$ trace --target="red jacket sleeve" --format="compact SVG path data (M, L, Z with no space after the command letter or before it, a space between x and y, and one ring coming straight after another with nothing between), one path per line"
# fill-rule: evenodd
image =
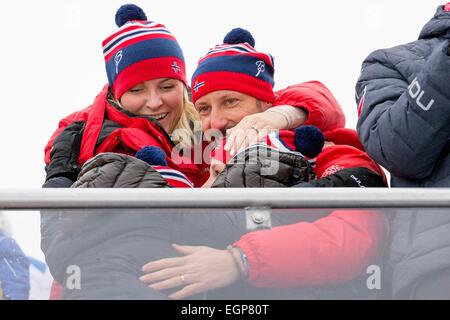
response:
M324 148L322 152L317 156L315 170L318 179L335 173L340 170L349 168L362 167L366 168L383 177L387 186L387 181L384 173L380 166L371 158L368 156L359 140L359 139L355 130L344 128L341 128L330 131L324 132L326 140L334 143L334 145Z
M383 242L385 230L385 224L383 214L372 211L347 210L333 212L328 216L312 223L304 222L246 234L234 245L242 249L247 256L250 267L249 282L257 287L296 287L333 284L349 281L363 274L368 266L376 261Z
M318 179L322 178L335 173L343 169L359 167L363 167L370 170L384 178L384 174L380 166L363 151L351 146L345 145L333 145L335 146L326 147L316 159L316 164L315 171Z
M87 113L86 111L88 108L85 109L74 113L61 120L58 125L58 129L53 133L45 147L44 151L45 155L45 156L44 160L47 166L50 162L50 155L52 147L53 147L54 141L63 130L69 125L74 122L79 121L86 121L87 119Z
M384 214L374 211L348 210L330 211L330 215L313 222L303 222L247 234L234 244L242 249L249 259L250 271L249 282L256 286L267 287L294 287L320 285L349 281L361 275L369 265L375 262L380 252L385 239L386 224ZM365 152L355 147L347 145L334 145L324 149L316 160L316 171L318 178L332 174L343 169L355 167L365 167L384 177L382 170ZM343 139L350 143L352 139ZM351 135L350 131L346 133Z
M345 116L341 107L334 96L328 88L319 81L311 81L298 84L279 91L275 93L276 99L274 106L281 105L289 105L305 109L308 113L308 118L305 124L308 125L314 125L323 131L327 131L339 128L345 127Z
M101 100L101 101L105 100L108 92L108 85L105 85L101 91L97 96L94 101L92 105L87 107L80 111L75 112L66 117L59 122L58 129L53 133L46 146L44 150L45 154L45 163L48 165L50 162L50 155L52 147L56 138L63 130L73 122L82 121L86 122L89 116L90 111L95 104L97 100Z

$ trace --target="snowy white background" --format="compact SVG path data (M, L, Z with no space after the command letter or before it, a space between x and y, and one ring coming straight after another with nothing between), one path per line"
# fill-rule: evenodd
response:
M181 1L133 1L143 8L149 19L164 23L177 38L184 51L189 80L199 58L211 47L221 42L227 32L237 26L248 29L256 39L256 49L273 54L275 58L276 90L295 83L316 79L327 85L336 96L347 116L347 127L356 128L356 104L354 98L354 88L363 59L375 49L389 47L415 40L424 24L433 16L438 5L444 4L445 0L412 1L408 0L313 1L271 0L189 0ZM0 133L0 188L39 188L45 179L43 149L48 139L57 126L59 120L72 112L88 106L107 81L101 47L102 40L116 29L114 21L115 12L125 1L44 0L40 1L18 0L2 3L0 23L0 90L1 94ZM26 253L42 260L43 256L39 248L39 217L37 213L10 212L15 237Z

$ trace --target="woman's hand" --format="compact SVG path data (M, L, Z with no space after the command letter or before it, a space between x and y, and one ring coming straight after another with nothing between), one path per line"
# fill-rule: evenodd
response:
M246 116L234 127L227 131L227 142L225 146L225 151L229 152L231 156L248 147L259 142L265 136L275 130L292 129L304 123L307 119L308 115L304 109L287 105L281 105L270 108L264 112Z
M238 280L240 276L240 272L231 254L226 250L220 250L203 246L183 246L174 244L173 246L176 251L185 256L181 257L163 259L146 264L142 269L146 274L139 279L143 282L149 284L149 287L158 290L163 290L178 287L183 288L169 296L169 298L177 299L181 299L213 289L224 287Z
M227 130L227 142L224 148L232 157L240 151L250 146L258 143L263 137L267 135L273 130L284 129L287 123L286 119L281 114L273 113L267 113L263 112L246 116L234 127Z

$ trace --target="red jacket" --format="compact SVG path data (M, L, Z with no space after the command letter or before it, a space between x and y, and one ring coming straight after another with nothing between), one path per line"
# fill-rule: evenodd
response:
M78 163L81 167L87 160L100 153L107 152L114 152L133 155L142 148L146 146L158 146L165 152L168 166L183 173L193 182L196 187L200 186L207 180L209 173L203 165L190 164L194 161L184 161L180 164L175 164L170 157L173 146L161 128L147 119L140 117L130 117L109 104L107 100L108 86L105 86L97 97L92 105L82 110L72 114L60 121L59 126L50 139L45 148L45 160L46 164L50 164L50 157L51 149L57 136L69 125L74 122L81 121L86 123L82 139L80 153L78 159ZM122 127L115 130L98 146L96 146L105 118L121 126Z
M345 116L341 107L329 89L319 81L310 81L288 87L275 93L276 99L273 106L284 105L288 105L300 107L304 109L308 112L308 118L304 125L313 125L321 129L323 132L339 128L345 127Z
M314 222L303 222L262 231L248 233L234 244L246 253L250 267L249 282L258 287L299 287L340 283L352 280L361 275L371 263L377 260L383 244L386 226L383 215L374 211L358 210L333 210L329 215ZM341 108L331 93L319 82L307 82L278 92L277 105L287 104L304 108L309 114L307 123L319 127L324 133L327 141L332 141L335 145L325 148L316 160L316 177L321 178L346 168L365 167L384 177L383 171L365 152L354 130L344 129L345 121Z

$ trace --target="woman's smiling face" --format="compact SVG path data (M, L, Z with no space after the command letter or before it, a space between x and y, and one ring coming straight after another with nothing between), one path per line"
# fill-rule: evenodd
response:
M179 121L183 111L184 99L184 84L180 81L175 79L161 78L143 82L131 88L122 95L120 102L122 108L134 114L139 115L150 116L156 119L168 134L171 134Z

